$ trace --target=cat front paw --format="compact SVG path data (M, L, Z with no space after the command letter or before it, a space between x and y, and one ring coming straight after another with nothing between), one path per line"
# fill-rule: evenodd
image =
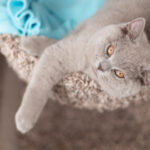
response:
M15 117L15 121L17 130L24 134L30 131L33 127L35 123L34 118L31 118L31 116L26 115L19 112L17 112Z

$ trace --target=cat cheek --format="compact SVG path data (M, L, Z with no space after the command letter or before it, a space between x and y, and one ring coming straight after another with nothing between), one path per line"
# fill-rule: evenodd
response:
M147 76L149 75L144 75L144 77L142 78L140 78L140 82L142 86L149 86L150 84L150 77Z

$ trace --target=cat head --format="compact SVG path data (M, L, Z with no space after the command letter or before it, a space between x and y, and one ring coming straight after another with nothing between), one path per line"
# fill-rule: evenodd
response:
M130 22L118 24L110 25L103 28L94 35L94 41L96 42L94 45L94 56L92 62L92 68L96 75L97 79L103 90L113 96L118 97L125 97L133 95L140 91L144 87L150 84L150 46L148 42L147 38L144 32L145 24L145 18L138 18Z

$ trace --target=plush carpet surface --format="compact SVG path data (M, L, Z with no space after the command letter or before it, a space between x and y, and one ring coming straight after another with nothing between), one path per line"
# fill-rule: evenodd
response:
M150 110L149 108L150 102L140 104L136 106L134 105L129 107L125 109L121 109L111 112L105 112L101 114L95 111L84 110L74 109L73 107L63 106L49 101L49 102L41 116L39 121L35 128L29 133L25 135L18 134L20 146L21 150L51 150L49 149L58 150L150 150Z

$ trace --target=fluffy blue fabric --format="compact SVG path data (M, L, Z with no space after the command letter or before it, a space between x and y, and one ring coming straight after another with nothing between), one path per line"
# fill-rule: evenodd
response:
M62 38L63 37L71 31L76 26L83 21L87 19L96 13L96 11L108 0L7 0L9 1L4 0L0 0L0 33L7 33L30 36L31 35L42 35L53 38L58 39Z

